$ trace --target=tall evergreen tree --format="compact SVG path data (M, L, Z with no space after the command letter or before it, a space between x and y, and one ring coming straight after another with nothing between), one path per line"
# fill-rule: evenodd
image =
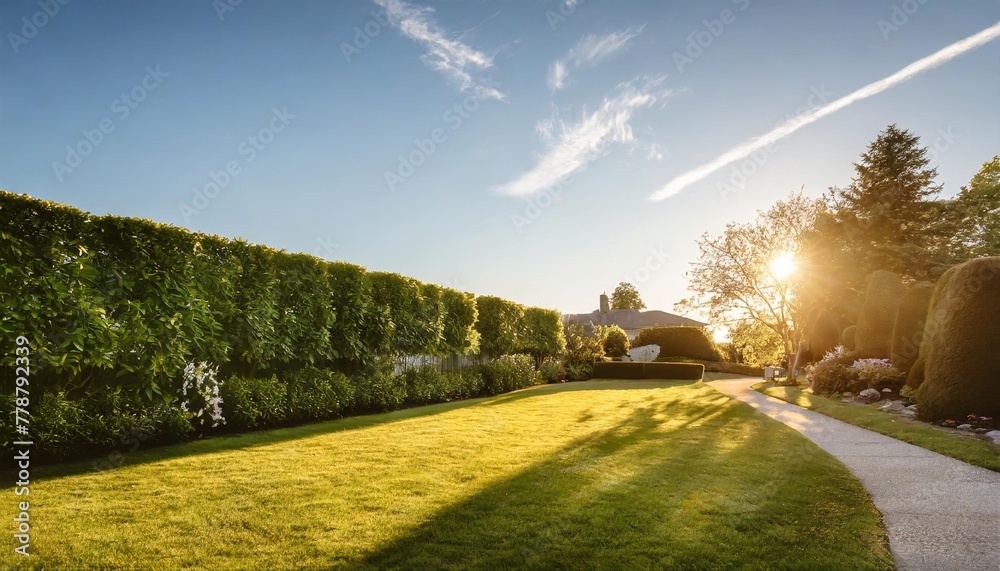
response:
M935 182L937 170L930 167L927 149L919 145L919 136L891 124L872 142L855 167L855 176L847 189L833 189L829 195L835 234L847 259L857 266L857 276L864 276L880 269L892 271L905 278L926 279L939 267L955 261L947 253L948 230L942 223L943 203L934 201L942 187Z
M827 209L818 216L815 231L807 237L804 249L815 271L811 302L832 311L836 317L846 322L856 321L865 285L865 277L878 270L889 270L907 280L935 279L947 267L962 260L967 250L958 243L958 217L949 214L955 209L950 202L935 200L942 189L936 182L937 170L931 167L927 149L919 145L919 136L891 124L876 137L855 165L855 175L847 188L833 188L825 197Z

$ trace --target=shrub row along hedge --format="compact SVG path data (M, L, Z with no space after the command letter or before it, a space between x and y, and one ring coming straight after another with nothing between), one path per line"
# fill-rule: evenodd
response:
M362 267L203 234L140 219L91 215L66 206L0 191L0 298L6 318L0 323L0 346L13 349L16 336L27 336L32 353L32 385L38 392L62 390L78 395L119 386L137 394L160 395L166 401L177 394L182 370L187 363L205 361L219 366L223 377L234 373L252 377L295 371L309 365L352 373L386 355L433 355L466 354L481 348L491 357L528 351L538 359L562 350L565 343L558 311L524 307L495 297L479 297L391 273L369 272ZM12 368L4 369L5 380L12 383Z
M192 413L201 405L190 405L187 410L163 403L137 402L118 393L96 394L80 399L71 399L62 391L45 393L32 407L32 428L38 460L44 463L104 455L94 462L97 468L112 467L120 462L122 455L143 446L177 443L203 432L255 430L337 418L352 413L382 412L410 405L421 405L505 393L541 382L529 355L507 355L485 364L442 372L434 368L412 369L394 376L390 364L349 377L339 372L310 367L281 375L246 377L235 374L219 383L223 422L215 428L196 428ZM11 434L12 398L4 398L1 428Z
M705 369L704 365L696 363L680 363L658 362L647 363L635 362L596 362L593 366L593 377L607 379L658 379L681 380L702 380Z
M686 358L710 361L722 361L723 359L717 347L703 327L673 326L671 327L654 327L641 330L631 343L631 347L639 347L649 345L658 345L660 349L658 360L668 361L672 358Z

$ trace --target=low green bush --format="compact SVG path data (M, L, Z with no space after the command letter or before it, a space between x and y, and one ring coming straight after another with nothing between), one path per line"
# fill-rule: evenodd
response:
M287 418L292 421L322 420L336 418L352 408L354 403L355 388L343 373L312 367L306 367L285 376Z
M476 397L483 393L485 385L482 373L479 367L468 366L453 370L446 371L443 375L448 388L448 400L455 400Z
M629 339L627 334L620 326L614 325L608 326L596 326L599 328L598 335L602 340L603 351L605 356L614 359L619 359L624 355L628 355L630 344Z
M31 421L32 438L38 461L44 463L79 459L111 451L130 452L141 446L176 443L187 439L193 431L190 414L166 403L138 403L120 392L111 392L72 399L64 392L56 391L43 394L33 403ZM13 411L13 402L3 399L4 415L9 421Z
M593 378L602 379L642 379L645 363L639 362L599 362L594 364L592 373Z
M595 362L593 373L594 378L613 379L657 379L680 380L702 380L705 368L701 363L677 363L655 362L650 363L630 362Z
M836 362L818 363L810 374L811 386L815 394L831 395L846 392L856 393L869 387L859 378L859 372L848 365Z
M406 383L404 377L394 375L392 362L387 359L380 359L357 371L351 378L351 383L354 389L355 406L359 412L380 412L399 408L406 401Z
M865 388L875 389L881 392L884 389L889 389L894 392L898 392L904 385L906 380L906 375L898 369L892 366L888 359L863 359L855 361L851 368L858 372L859 382L863 384Z
M277 426L285 422L288 418L287 387L275 375L265 378L249 378L233 375L222 384L221 392L223 400L223 408L228 427L249 430Z
M434 368L427 367L406 370L402 376L406 384L407 396L406 401L411 404L426 404L449 401L477 396L483 389L482 377L473 367L465 367L460 369L442 372Z
M566 377L566 371L564 366L559 361L549 358L542 362L539 368L539 372L543 380L547 383L556 383L564 381Z
M527 355L505 355L482 366L482 371L486 394L493 395L508 392L537 384L539 379L534 367L533 359Z

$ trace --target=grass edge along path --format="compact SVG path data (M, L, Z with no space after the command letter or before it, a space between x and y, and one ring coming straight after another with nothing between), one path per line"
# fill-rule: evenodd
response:
M763 394L865 429L885 435L967 463L994 471L1000 472L1000 448L986 441L936 428L913 421L902 420L899 416L866 406L837 402L829 398L806 392L798 387L780 386L766 386L764 382L751 387Z
M117 469L93 473L52 474L32 482L32 558L25 561L8 549L0 558L5 568L185 568L244 569L470 567L850 568L889 569L892 562L880 516L860 483L835 459L795 431L700 382L594 381L535 387L505 395L294 428L191 443L151 452ZM8 487L0 504L10 513L17 499Z

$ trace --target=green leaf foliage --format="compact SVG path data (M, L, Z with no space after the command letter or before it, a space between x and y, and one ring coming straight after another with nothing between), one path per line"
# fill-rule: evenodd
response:
M218 365L223 375L264 376L316 366L352 374L385 356L422 355L465 355L483 350L490 356L527 352L539 359L562 351L565 345L558 313L487 296L479 297L392 273L370 272L358 266L200 233L146 220L113 216L95 216L60 204L0 191L0 299L5 317L0 324L0 341L13 348L16 336L27 336L32 353L32 382L40 392L59 389L76 396L106 387L123 387L127 392L168 403L177 393L184 365L195 360ZM5 383L14 382L9 370L1 376Z
M659 345L660 351L656 361L669 361L675 358L685 358L712 361L721 361L722 357L714 342L705 330L700 327L673 326L669 327L654 327L641 330L631 344L634 348L649 345Z

